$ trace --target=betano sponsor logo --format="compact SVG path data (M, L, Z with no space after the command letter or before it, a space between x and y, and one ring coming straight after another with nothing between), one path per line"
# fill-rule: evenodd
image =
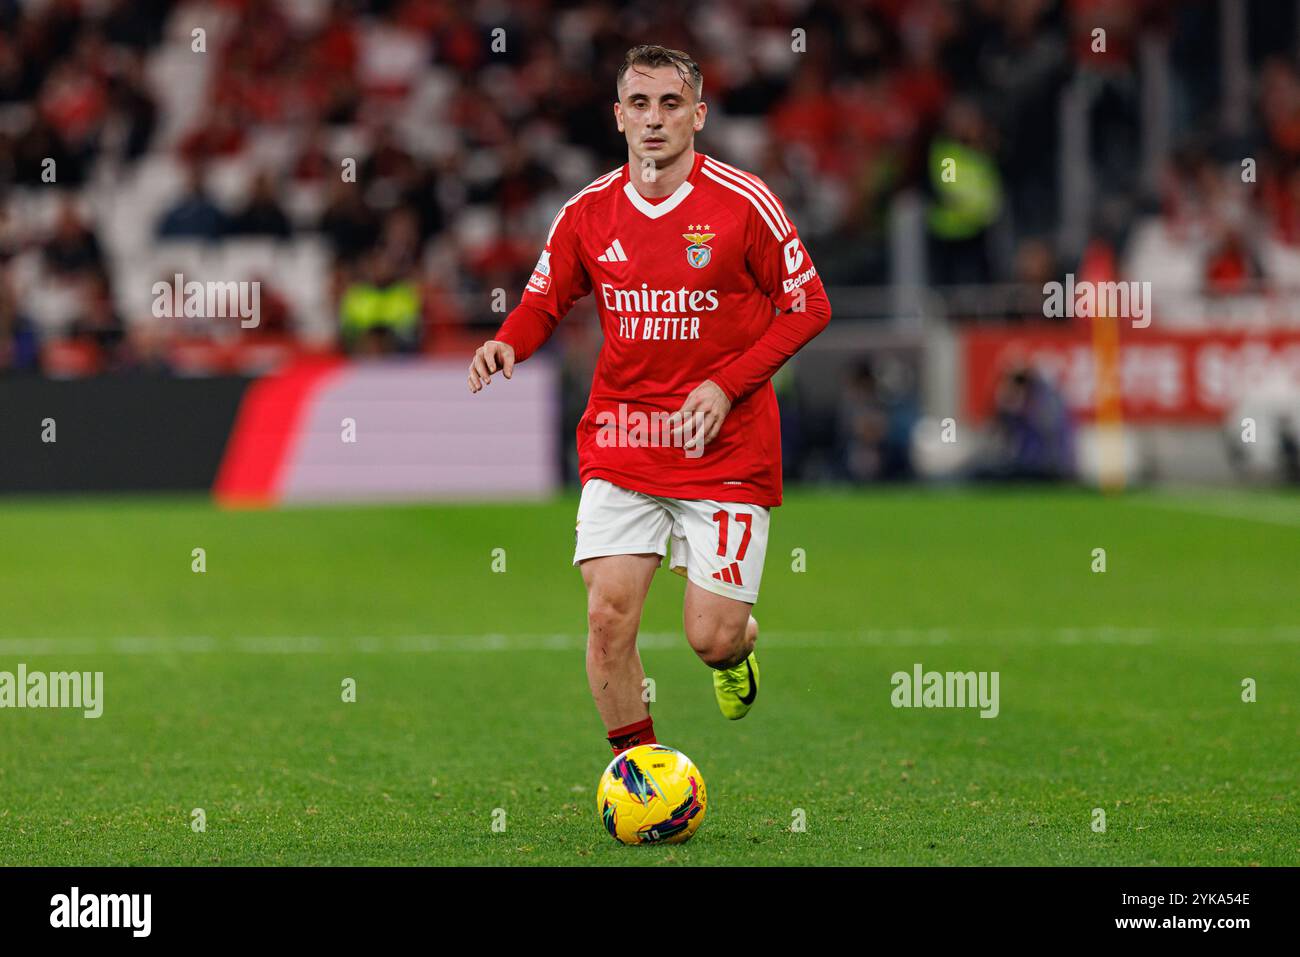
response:
M789 293L810 281L816 274L816 268L810 265L810 267L802 273L794 278L783 280L783 291Z
M650 412L629 409L626 403L618 403L617 411L603 410L597 413L595 419L597 427L596 442L600 448L682 448L686 458L699 458L704 452L703 446L689 446L695 430L693 417L686 417L679 432L674 431L677 420L673 414L658 410Z

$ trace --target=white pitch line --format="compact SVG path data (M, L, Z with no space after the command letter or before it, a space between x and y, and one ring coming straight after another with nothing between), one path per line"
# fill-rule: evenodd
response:
M586 636L578 633L522 634L485 633L329 638L318 636L246 636L224 639L201 636L163 637L129 636L99 639L0 638L0 657L35 655L98 655L246 654L257 655L372 654L417 654L446 652L579 651L585 647ZM773 631L761 633L760 643L783 648L846 647L917 647L969 642L1012 644L1049 643L1066 646L1090 644L1150 645L1165 641L1210 640L1228 644L1257 643L1300 643L1300 625L1262 628L1168 628L1100 626L1082 627L979 629L963 628L834 630L824 631ZM662 649L686 646L684 635L676 632L647 632L638 637L641 648Z
M1205 500L1192 501L1168 498L1138 498L1128 500L1131 504L1216 518L1244 520L1285 527L1300 527L1300 512L1275 511L1265 512L1260 508L1268 507L1257 501L1237 499L1219 501ZM1284 509L1287 503L1281 503Z

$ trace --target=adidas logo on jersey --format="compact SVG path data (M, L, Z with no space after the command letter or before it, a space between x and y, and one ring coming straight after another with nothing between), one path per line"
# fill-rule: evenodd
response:
M618 239L615 239L613 243L597 258L598 261L605 262L627 262L628 258Z

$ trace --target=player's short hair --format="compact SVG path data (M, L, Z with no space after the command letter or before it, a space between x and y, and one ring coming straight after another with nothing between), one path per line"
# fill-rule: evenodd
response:
M632 66L642 66L652 68L671 66L676 69L683 82L694 90L697 101L702 99L703 76L698 64L685 52L652 44L643 44L633 47L628 51L624 61L617 73L616 88L621 99L621 88L625 74Z

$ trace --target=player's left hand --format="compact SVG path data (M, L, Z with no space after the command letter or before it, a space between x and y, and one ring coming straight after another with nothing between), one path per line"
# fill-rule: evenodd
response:
M706 380L694 389L687 397L679 411L674 414L672 427L674 441L680 442L689 427L689 439L683 447L687 450L702 448L717 436L732 404L722 389L710 380Z

